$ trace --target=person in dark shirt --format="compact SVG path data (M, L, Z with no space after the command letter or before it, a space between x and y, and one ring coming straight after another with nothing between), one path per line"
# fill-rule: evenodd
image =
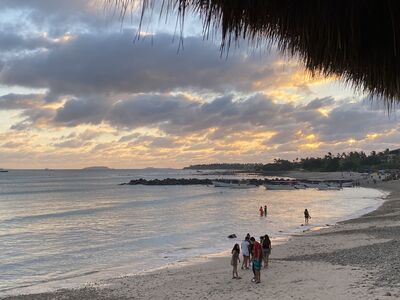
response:
M262 244L263 252L264 268L267 268L268 266L269 260L269 256L271 252L271 241L268 235L267 234L263 237Z
M265 204L264 209L264 217L267 217L267 207Z
M306 208L304 212L305 224L308 224L309 223L309 219L311 219L311 217L307 209Z

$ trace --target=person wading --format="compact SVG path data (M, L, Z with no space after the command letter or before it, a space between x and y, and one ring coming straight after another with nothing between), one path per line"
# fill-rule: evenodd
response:
M306 208L304 212L305 224L308 224L309 223L309 219L311 219L311 217L307 209Z

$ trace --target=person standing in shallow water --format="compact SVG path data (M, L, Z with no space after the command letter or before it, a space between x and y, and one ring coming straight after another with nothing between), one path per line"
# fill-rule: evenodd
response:
M265 204L264 209L264 216L267 217L267 207Z
M309 219L311 219L311 217L307 209L306 208L304 212L305 224L308 224L309 223Z
M262 218L263 214L264 211L262 206L261 205L259 210L260 214L260 218L261 216Z

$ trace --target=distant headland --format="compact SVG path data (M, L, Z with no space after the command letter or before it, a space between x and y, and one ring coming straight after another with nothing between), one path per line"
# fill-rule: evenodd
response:
M84 170L97 170L95 171L104 170L112 170L111 168L104 166L92 166L90 167L86 167L81 169Z

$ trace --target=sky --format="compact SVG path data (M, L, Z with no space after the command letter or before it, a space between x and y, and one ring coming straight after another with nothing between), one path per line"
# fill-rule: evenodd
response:
M399 148L400 135L396 112L388 113L384 106L361 91L356 91L337 77L310 76L298 59L281 55L273 46L256 48L242 41L227 52L221 53L218 34L208 39L204 38L201 24L196 15L188 16L182 33L177 29L175 16L170 14L168 19L147 15L139 31L138 9L132 6L124 19L120 19L120 10L102 0L29 0L0 0L2 8L0 17L0 168L79 168L98 165L119 168L169 167L178 168L193 164L223 162L271 162L276 158L291 159L357 150L369 151Z

